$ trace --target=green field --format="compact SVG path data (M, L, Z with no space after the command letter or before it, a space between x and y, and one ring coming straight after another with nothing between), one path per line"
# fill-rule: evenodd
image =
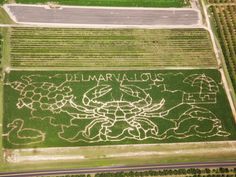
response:
M235 140L236 136L236 128L232 114L222 84L220 73L216 70L153 70L143 71L139 70L127 71L18 71L12 71L6 74L4 85L4 120L3 127L4 135L3 140L4 148L52 147L100 145L158 143L230 140Z
M181 7L185 6L189 4L188 0L51 0L16 0L17 3L27 3L31 4L40 3L40 4L49 2L53 2L65 5L71 5L90 6L123 6L142 7Z
M217 65L215 56L209 34L206 30L202 29L129 29L72 29L66 28L62 29L54 28L13 28L9 29L11 53L11 65L25 67L98 67L139 67L143 68L148 67L171 67L175 66L184 67L216 67Z

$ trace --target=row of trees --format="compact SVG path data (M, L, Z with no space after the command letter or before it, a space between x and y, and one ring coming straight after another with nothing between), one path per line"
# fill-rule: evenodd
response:
M236 1L236 0L208 0L209 3L235 3Z
M63 176L66 177L140 177L159 176L174 176L172 177L179 175L189 177L236 177L236 168L232 169L231 169L224 167L225 168L220 167L222 168L217 168L211 169L207 168L203 169L194 168L186 169L169 169L159 170L139 171L135 171L117 172L109 173L105 172L103 173L89 174L69 175Z
M2 52L3 42L3 38L1 34L0 35L0 65L2 61Z
M236 175L230 174L232 175L228 174L227 175L223 174L209 174L207 175L199 175L185 176L188 177L236 177Z
M236 43L236 38L235 34L236 26L236 18L234 15L236 12L236 5L218 6L212 6L211 9L210 9L212 13L214 18L215 26L216 27L219 39L222 49L225 59L226 64L232 81L233 86L236 91L236 47L235 49Z

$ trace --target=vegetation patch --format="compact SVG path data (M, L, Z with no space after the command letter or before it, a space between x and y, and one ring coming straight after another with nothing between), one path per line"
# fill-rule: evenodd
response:
M14 24L13 20L12 20L6 12L1 6L0 9L0 24Z
M68 146L99 145L153 143L202 141L231 140L235 139L236 135L236 131L232 113L223 88L220 73L216 70L152 70L148 71L46 71L42 72L24 71L12 71L6 74L4 85L4 148L45 147Z
M187 66L192 67L216 67L217 65L211 41L208 32L203 29L163 29L159 30L155 29L71 29L67 28L63 29L59 28L11 28L10 32L11 50L11 66L32 67L80 67L152 67L175 66L183 67Z
M147 0L143 1L137 0L100 0L94 1L96 0L57 0L53 1L47 0L16 0L17 3L27 3L31 4L40 3L40 4L45 3L49 3L47 2L53 3L57 3L65 5L71 5L90 6L123 6L142 7L181 7L186 6L189 4L189 0Z
M2 4L6 3L6 0L0 0L0 4Z

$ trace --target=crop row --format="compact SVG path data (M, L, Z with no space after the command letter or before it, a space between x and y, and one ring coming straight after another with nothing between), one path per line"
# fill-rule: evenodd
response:
M215 4L222 3L236 3L236 0L208 0L209 3L217 3Z
M138 67L153 66L216 66L216 61L208 33L205 29L186 29L164 30L132 29L120 29L112 30L106 29L101 30L97 29L61 29L39 28L11 28L11 64L14 66L58 66L99 67L109 66L111 67L140 66Z
M210 9L214 18L215 26L217 30L217 32L224 56L225 60L233 85L236 91L236 15L235 17L236 11L236 5L218 5L216 6L212 6Z
M2 52L3 42L3 38L1 33L0 36L0 65L2 62Z

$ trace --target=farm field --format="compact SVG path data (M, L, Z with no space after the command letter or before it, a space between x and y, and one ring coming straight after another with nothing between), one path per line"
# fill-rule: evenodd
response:
M179 9L173 8L166 9L160 8L154 8L150 9L146 8L124 8L88 7L63 6L58 10L56 10L47 5L43 5L39 6L31 5L8 4L4 6L4 7L11 16L17 23L24 24L35 24L35 23L51 25L53 24L58 25L74 25L82 27L92 28L97 27L101 28L112 27L122 27L126 28L143 27L147 27L152 28L159 25L162 26L176 26L176 28L185 26L186 28L195 26L196 27L200 26L201 19L198 11L190 8L177 8Z
M189 0L147 0L143 1L137 0L114 0L110 1L104 0L100 0L96 1L92 0L57 0L53 1L43 0L16 0L17 3L42 4L42 3L53 2L65 5L71 5L90 6L124 6L143 7L181 7L185 6L189 4Z
M3 127L4 135L3 140L4 148L54 147L103 145L164 143L205 141L232 140L236 140L236 130L233 116L223 88L220 74L217 70L211 69L206 70L155 70L143 71L139 70L127 71L34 71L12 71L6 74L4 85L4 114Z
M166 26L156 26L163 29L151 29L145 25L134 28L104 28L96 26L85 28L68 24L59 29L56 18L52 18L50 24L33 24L35 19L31 18L32 24L11 24L5 14L0 12L0 22L10 25L2 25L0 33L3 37L2 50L2 59L0 65L0 176L10 172L39 171L66 169L80 169L99 167L146 166L156 164L167 164L178 163L183 165L197 162L216 162L235 161L236 153L236 119L230 92L232 85L226 83L229 77L224 73L225 65L221 66L220 62L222 55L217 49L218 43L213 45L214 39L207 17L206 8L202 9L199 4L192 1L192 8L171 8L163 11L162 17L167 18L166 14L174 12L179 19L178 11L182 13L181 19L189 25L172 27L177 23L176 18L170 18L170 29ZM161 7L189 7L189 1L179 0L134 1L128 0L102 0L98 1L86 0L58 0L55 4L77 5L102 6ZM230 54L234 48L234 28L229 26L229 22L225 21L221 24L228 26L228 32L223 34L233 33L230 37L225 37L227 46ZM233 0L200 0L204 8L205 1L215 7L223 6L225 1L232 4ZM42 4L49 1L43 0L14 0L18 3ZM45 6L40 7L52 12L63 11L61 7ZM224 18L230 17L234 23L234 16L229 13ZM221 12L220 8L216 10L217 14ZM69 14L62 16L68 19ZM21 18L26 18L21 12ZM190 25L191 19L196 19ZM85 9L94 7L80 7ZM45 17L45 13L38 13ZM19 5L25 7L28 5Z
M114 67L118 68L123 67L171 67L175 66L184 67L217 67L216 59L208 32L203 29L115 29L96 29L42 28L22 28L9 28L11 59L11 66L18 67L95 67L99 68L108 67Z
M236 4L226 5L228 4L218 4L216 5L212 5L210 8L214 22L214 26L216 30L218 37L224 56L228 71L234 88L235 91L236 89L236 47L235 49L236 43L236 15L235 17L236 9Z

